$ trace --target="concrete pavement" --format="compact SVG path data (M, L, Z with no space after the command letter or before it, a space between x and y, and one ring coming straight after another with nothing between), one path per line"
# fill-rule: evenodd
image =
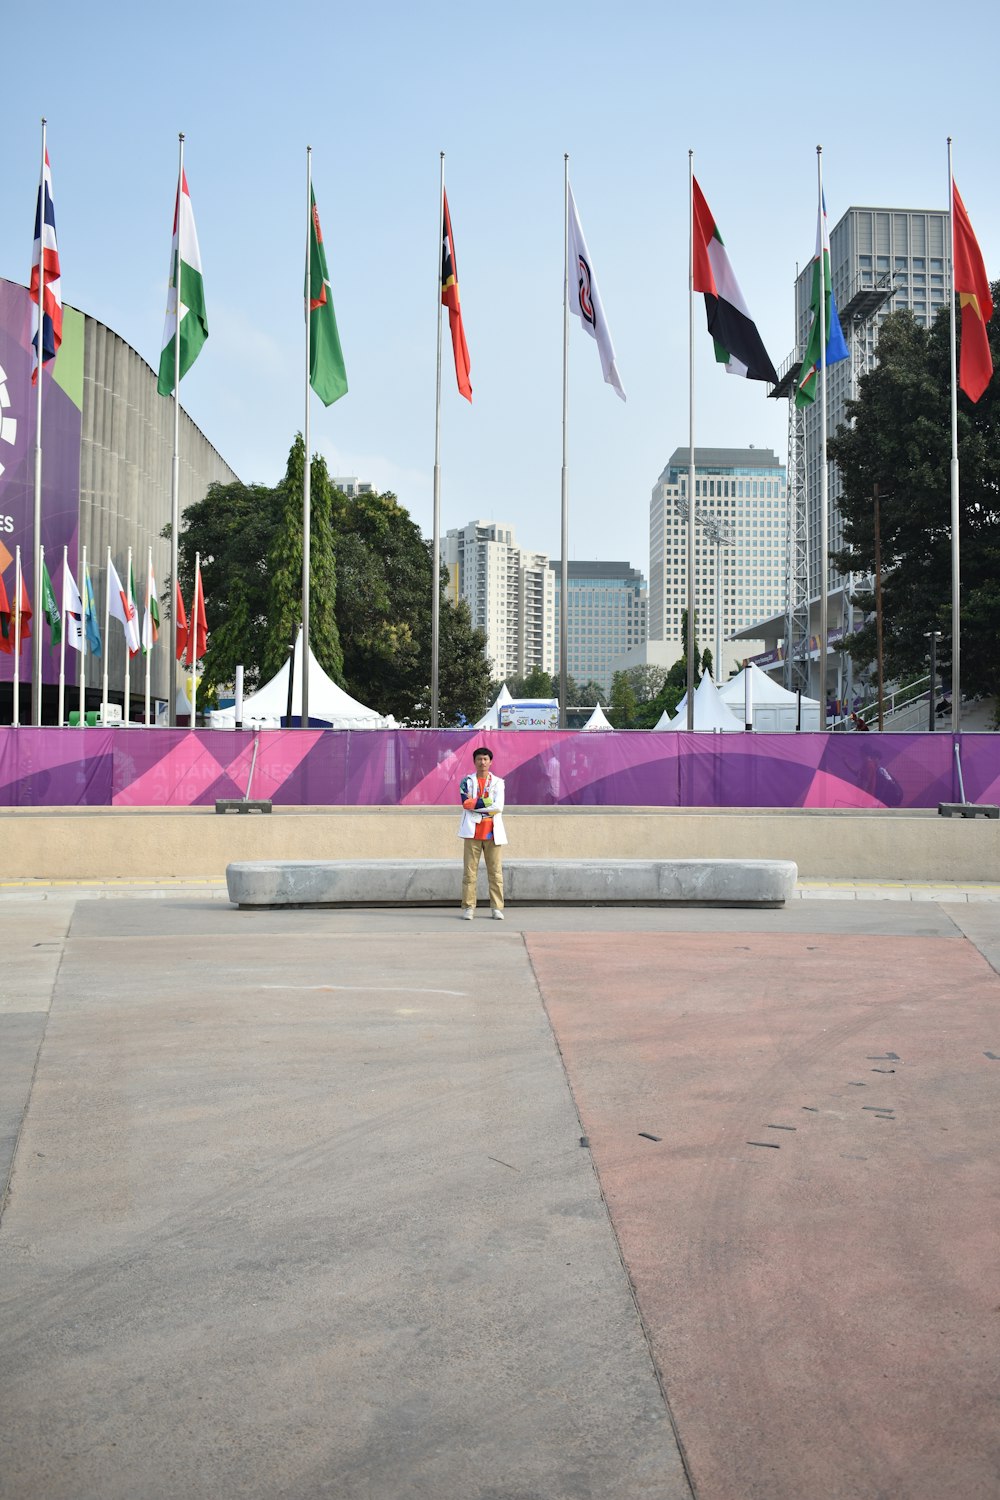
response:
M0 1496L4 1500L271 1497L293 1500L688 1500L856 1500L993 1500L999 1488L996 1092L1000 1084L1000 929L994 901L917 899L808 899L771 911L511 907L503 925L443 910L235 911L212 883L146 891L116 883L119 899L91 900L109 889L16 884L0 891L0 1186L12 1170L0 1228Z

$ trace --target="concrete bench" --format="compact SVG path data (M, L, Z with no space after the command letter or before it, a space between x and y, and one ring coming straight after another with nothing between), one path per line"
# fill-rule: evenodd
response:
M798 869L792 861L733 859L605 859L557 860L512 858L503 862L506 905L618 905L780 906L793 895ZM240 907L459 906L462 867L459 860L344 860L263 860L229 863L226 874L229 899Z

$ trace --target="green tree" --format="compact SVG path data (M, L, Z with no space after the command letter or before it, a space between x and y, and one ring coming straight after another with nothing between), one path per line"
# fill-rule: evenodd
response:
M617 729L631 728L636 715L637 701L628 671L618 671L613 674L611 693L612 722Z
M268 556L270 629L260 669L267 681L279 671L302 620L303 512L305 449L302 434L297 434L289 453L285 475L278 488L282 507ZM324 458L314 455L310 467L310 559L309 580L310 650L322 668L336 683L344 684L344 668L336 610L337 593L335 543L332 522L334 490Z
M841 428L829 447L842 475L843 546L833 557L840 571L870 574L874 571L874 492L878 485L883 581L884 662L887 676L901 678L927 671L927 630L942 629L937 661L946 675L950 664L951 567L950 484L950 359L948 310L944 310L928 330L907 312L887 317L880 331L877 367L860 380L858 399L847 406L852 426ZM964 691L995 693L1000 689L1000 593L995 582L1000 574L1000 380L994 379L977 404L958 395L962 636L961 669ZM875 626L872 620L846 642L857 665L865 668L875 657ZM989 323L994 366L1000 368L1000 318ZM866 612L875 609L871 590L859 589L855 600ZM993 284L994 300L1000 299L1000 283Z

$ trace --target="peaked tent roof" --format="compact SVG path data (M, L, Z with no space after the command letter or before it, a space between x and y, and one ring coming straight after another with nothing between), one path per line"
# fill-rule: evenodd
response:
M752 703L754 707L765 706L791 705L797 703L797 694L786 689L752 662L719 690L721 699L732 708L742 708L745 701L745 684L747 673L750 672ZM803 697L802 704L815 704L819 700Z
M310 649L309 676L309 722L317 721L339 729L378 729L399 727L391 716L384 716L353 699L325 673ZM243 701L243 727L280 727L281 719L287 714L289 663L287 659L279 672L268 682ZM300 717L302 709L302 630L300 626L294 656L294 674L292 686L292 715ZM213 728L235 727L235 707L214 711L210 722Z
M744 726L722 699L714 684L710 673L705 671L695 692L694 709L694 728L696 732L714 731L733 732L743 732ZM686 693L668 727L675 730L687 730Z
M580 732L613 731L614 726L607 719L599 702L595 707L588 721L582 726Z
M471 727L477 729L499 729L499 709L502 704L510 703L514 701L505 683L504 682L494 703L479 720Z

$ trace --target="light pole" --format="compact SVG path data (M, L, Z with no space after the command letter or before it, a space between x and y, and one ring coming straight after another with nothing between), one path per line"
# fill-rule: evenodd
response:
M936 696L937 676L936 653L937 641L941 638L942 632L937 629L924 633L925 638L929 639L930 669L929 708L929 720L928 727L930 732L934 732L936 727Z
M720 681L720 669L722 650L722 548L734 545L735 538L720 519L712 514L695 509L695 521L704 528L707 538L715 544L715 580L716 584L714 676L717 687ZM682 519L687 519L688 508L686 499L678 499L674 504Z

